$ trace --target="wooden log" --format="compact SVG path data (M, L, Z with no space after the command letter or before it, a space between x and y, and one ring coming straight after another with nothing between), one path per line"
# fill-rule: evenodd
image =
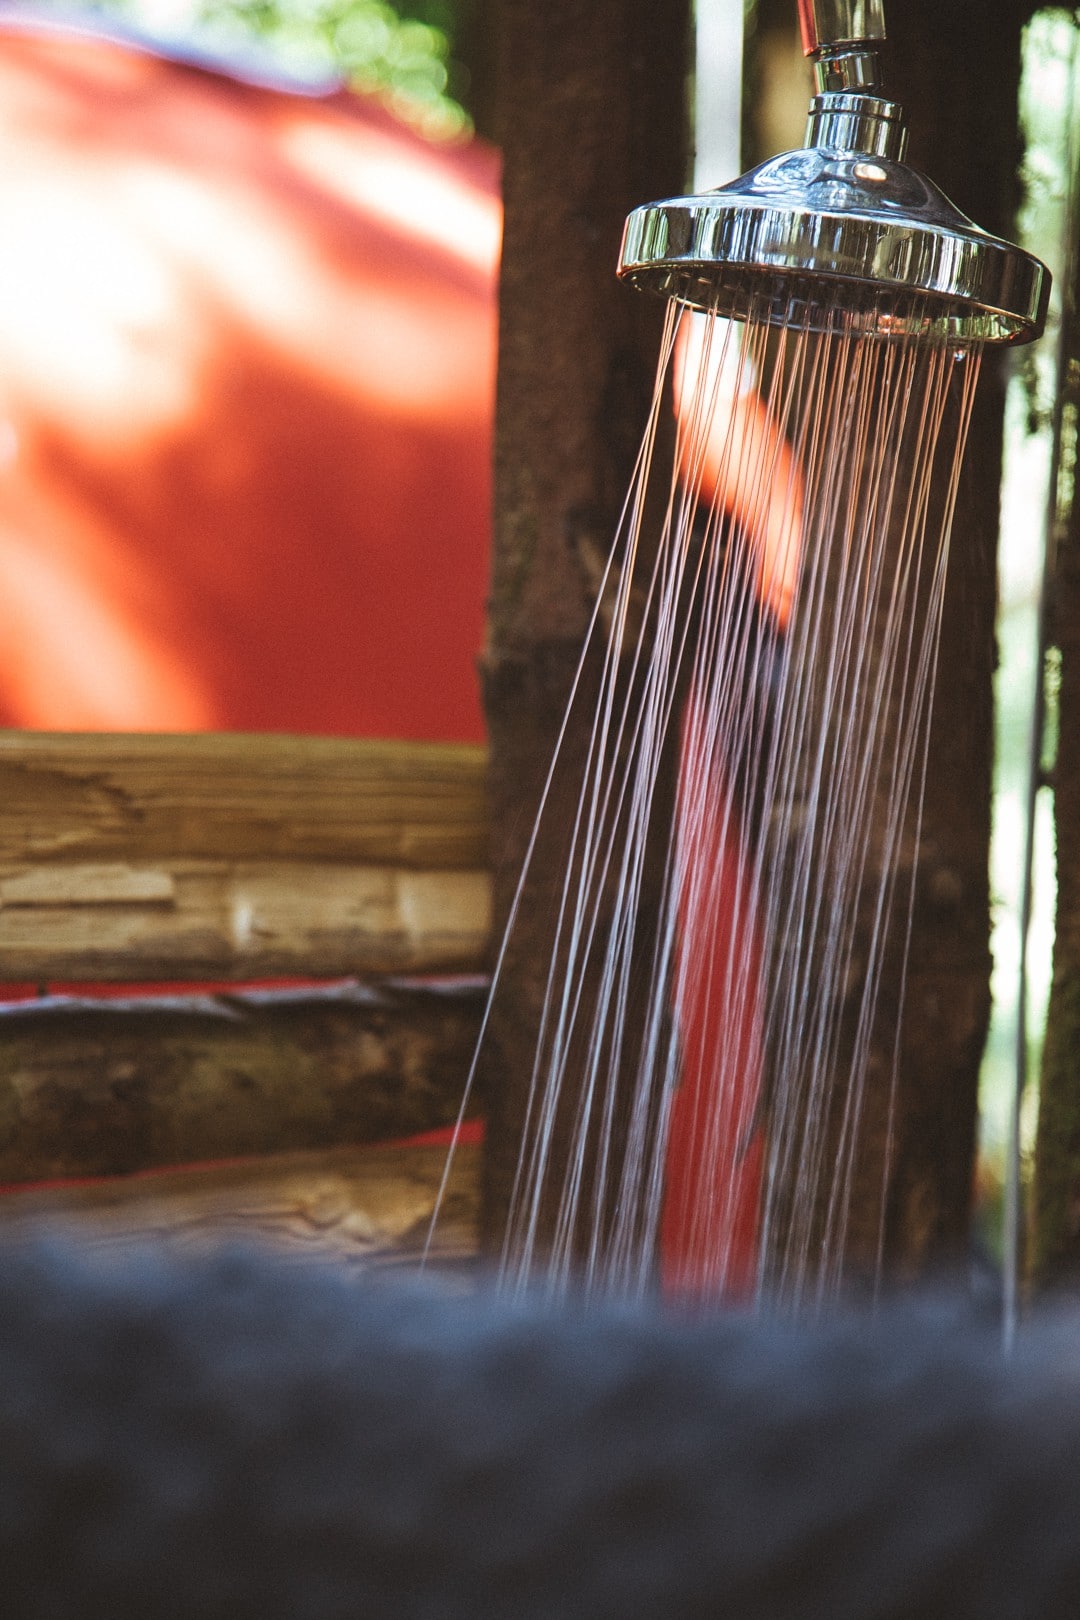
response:
M417 869L327 862L172 860L143 858L133 863L50 861L29 866L0 866L0 978L11 980L128 980L215 979L478 970L484 959L490 924L490 880L486 871Z
M261 991L106 1002L74 998L50 998L0 1009L0 1184L127 1173L154 1167L293 1150L312 1150L407 1136L451 1123L457 1115L477 1035L484 993L483 980L429 984L348 982L313 990Z
M11 865L60 859L90 863L166 858L324 860L424 869L478 869L487 865L486 756L483 747L275 735L38 734L0 731L0 863Z
M484 749L476 747L280 736L49 735L0 732L0 978L23 980L222 978L469 970L481 963L490 929Z
M364 1269L416 1267L423 1254L446 1163L445 1147L408 1144L279 1155L262 1159L113 1178L90 1184L28 1189L0 1196L0 1242L55 1223L74 1226L90 1244L114 1247L151 1238L172 1248L199 1249L226 1241L256 1241L309 1258L314 1255ZM430 1263L438 1269L466 1264L475 1256L478 1207L479 1148L471 1143L455 1149L430 1253Z

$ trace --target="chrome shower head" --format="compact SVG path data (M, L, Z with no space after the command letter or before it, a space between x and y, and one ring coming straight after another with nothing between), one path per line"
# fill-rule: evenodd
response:
M875 45L885 37L881 0L799 0L805 52L815 60L819 92L811 103L805 148L781 154L717 190L653 203L636 209L626 221L618 274L632 284L721 315L819 331L834 329L842 317L848 330L945 338L961 343L1025 343L1041 335L1045 320L1051 277L1041 262L1015 245L986 233L959 212L930 180L904 163L906 125L902 108L882 96Z

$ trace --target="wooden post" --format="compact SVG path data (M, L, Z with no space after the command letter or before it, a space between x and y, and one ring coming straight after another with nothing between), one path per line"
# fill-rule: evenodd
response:
M1058 524L1056 566L1051 580L1049 638L1060 656L1057 749L1053 777L1058 892L1052 985L1042 1066L1035 1168L1032 1256L1034 1280L1044 1288L1080 1287L1080 499L1076 486L1077 425L1080 420L1080 246L1072 242L1069 283L1064 290L1060 417L1062 478L1057 492L1064 505ZM1080 198L1080 173L1072 174L1074 209Z
M886 1222L886 1251L894 1268L908 1273L964 1256L970 1241L978 1078L989 1015L989 846L993 740L992 679L995 663L996 573L1005 378L1004 356L991 350L984 361L954 522L930 750ZM905 105L911 121L910 163L930 175L956 204L986 230L1012 237L1019 152L1018 111L1021 35L1031 0L1011 0L995 9L992 28L979 0L943 6L930 0L888 6L887 90ZM885 1118L880 1099L875 1112L880 1132ZM879 1138L877 1166L885 1149Z
M505 236L502 269L495 483L495 550L488 644L482 666L489 731L496 935L507 916L596 591L596 562L610 546L646 415L658 353L662 307L616 283L615 268L624 215L639 202L681 191L686 177L688 0L657 6L653 0L550 0L506 0L500 10L498 135L504 159ZM517 1153L538 1015L547 928L560 875L560 839L556 836L538 852L492 1026L485 1226L490 1244L500 1239ZM572 814L586 705L567 742L565 775L555 784L554 830Z

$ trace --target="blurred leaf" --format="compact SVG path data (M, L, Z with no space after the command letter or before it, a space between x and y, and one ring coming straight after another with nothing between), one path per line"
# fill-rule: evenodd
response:
M466 68L452 57L457 6L450 0L335 0L95 0L93 10L118 17L164 39L185 38L228 53L255 46L287 70L301 75L338 74L355 89L376 96L395 113L434 140L457 140L472 132L471 117L454 92L469 81Z

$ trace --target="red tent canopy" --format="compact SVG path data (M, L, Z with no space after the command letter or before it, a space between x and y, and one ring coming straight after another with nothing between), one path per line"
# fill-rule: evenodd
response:
M344 92L324 98L258 86L99 38L46 29L7 28L0 62L0 725L46 729L271 730L449 740L483 735L475 672L486 592L500 211L497 155L478 141L454 150L431 146L372 104Z

